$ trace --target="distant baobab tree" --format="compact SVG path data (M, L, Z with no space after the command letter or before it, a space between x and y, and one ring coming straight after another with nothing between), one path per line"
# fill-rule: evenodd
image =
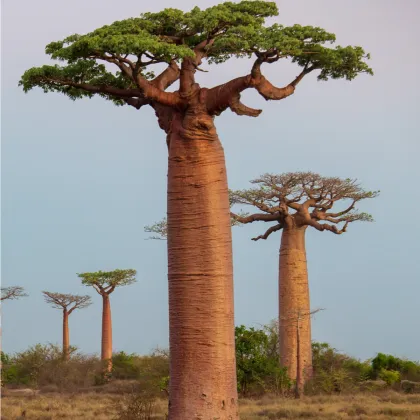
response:
M238 418L235 359L232 245L229 218L228 188L224 152L215 125L216 117L229 110L240 116L257 117L262 111L248 107L240 99L244 91L254 90L266 100L279 101L291 96L305 76L317 74L318 80L341 79L352 80L360 74L373 74L367 63L369 56L360 46L335 46L336 36L319 27L296 25L287 27L270 20L279 13L275 2L246 0L237 2L225 2L203 9L196 7L187 12L173 8L117 21L83 34L74 34L46 45L46 54L58 63L27 69L19 82L26 93L37 87L47 93L56 92L75 100L98 96L119 106L129 106L136 110L151 106L156 115L159 126L165 133L168 150L168 265L170 362L171 370L169 420L190 419L200 416L211 418ZM242 74L217 86L206 87L199 84L196 75L205 61L215 65L239 58L251 60ZM297 76L277 88L264 75L263 67L278 64L289 59L297 68Z
M23 287L19 286L11 286L2 288L1 289L1 296L0 301L6 300L10 300L19 299L19 298L28 296L25 292Z
M110 302L110 294L114 292L115 288L132 284L135 282L136 270L132 269L124 269L126 270L117 269L117 270L106 272L101 271L89 273L82 273L78 275L84 285L93 287L102 298L103 303L102 322L101 356L101 360L105 363L105 372L110 373L112 369L112 326Z
M311 227L319 231L326 231L339 235L346 232L349 224L358 221L372 222L372 216L366 213L358 212L354 206L362 200L376 197L380 191L364 191L355 180L321 176L311 172L297 172L278 175L266 174L252 181L255 187L246 190L230 191L231 204L240 204L255 207L261 212L254 214L238 214L231 211L231 217L239 223L245 224L260 221L273 224L264 233L252 240L266 239L274 232L282 230L279 263L279 332L281 364L287 368L291 378L300 378L300 387L312 374L311 324L309 315L300 321L300 334L299 355L297 355L297 341L295 329L282 321L296 311L311 314L310 304L305 241L306 228ZM349 202L347 206L340 210L332 211L341 202ZM298 372L297 360L301 361Z
M69 316L74 310L78 309L82 309L87 307L92 304L90 296L86 295L82 296L69 294L54 293L46 291L42 291L46 303L50 304L54 308L63 310L63 341L62 348L63 356L64 360L69 360L70 355L69 328L69 324L68 320Z

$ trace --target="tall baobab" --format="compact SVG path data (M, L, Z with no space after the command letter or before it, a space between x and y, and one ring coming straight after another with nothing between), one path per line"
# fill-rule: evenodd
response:
M0 301L6 300L10 300L19 299L19 298L28 296L25 292L23 287L19 286L10 286L8 287L2 287L1 290L1 296Z
M275 2L245 0L237 3L225 2L203 10L196 6L188 13L173 8L115 22L84 35L75 34L47 45L46 52L51 58L59 60L61 65L47 65L27 70L19 81L25 93L38 86L46 92L58 92L72 99L87 98L97 95L118 105L128 105L137 109L150 105L155 111L160 128L165 132L168 149L168 267L171 370L169 420L203 417L238 418L235 362L232 257L228 191L224 153L215 128L215 117L229 109L238 115L256 117L262 112L248 107L241 102L241 92L252 88L267 100L281 100L293 94L297 86L306 75L317 72L319 80L340 79L352 80L361 73L373 74L365 60L369 58L361 47L334 47L335 35L317 27L295 25L288 28L278 24L266 25L265 20L279 14ZM210 63L219 64L233 58L254 58L246 74L214 88L201 87L196 81L195 74L205 59ZM289 59L300 69L298 76L284 87L278 89L262 75L262 66ZM166 88L178 82L174 91L168 92ZM154 76L150 66L157 66L159 71Z
M76 309L82 309L87 307L91 304L91 300L90 296L84 295L83 296L68 294L54 293L46 291L42 291L46 303L50 304L54 308L63 310L63 342L62 346L63 356L64 360L68 360L70 356L69 347L70 349L69 332L69 324L68 319L72 312Z
M110 294L114 292L115 288L132 284L135 282L136 270L130 269L123 270L117 269L117 270L106 272L101 271L89 273L82 273L78 275L84 285L93 287L97 293L101 295L103 303L102 322L101 355L102 361L106 364L105 367L106 372L111 372L112 366L112 325L110 301Z
M362 200L376 197L379 191L365 191L355 180L321 176L310 172L297 172L278 175L266 174L252 181L255 187L247 190L231 191L231 203L254 206L261 212L254 214L236 214L231 211L231 217L239 223L245 224L260 221L272 224L263 235L253 238L254 241L267 238L274 232L282 230L279 258L279 334L281 363L288 368L289 376L293 379L298 378L300 388L312 373L311 328L310 315L301 319L299 325L299 355L297 355L297 336L293 325L283 321L296 312L311 314L310 305L305 240L305 234L308 226L320 231L326 231L339 235L346 231L350 223L358 221L374 221L369 214L358 212L354 206ZM342 209L332 210L341 202L349 204ZM297 360L301 361L298 369Z

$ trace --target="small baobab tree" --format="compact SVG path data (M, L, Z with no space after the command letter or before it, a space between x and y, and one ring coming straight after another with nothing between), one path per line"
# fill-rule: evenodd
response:
M62 348L63 356L64 360L68 360L70 356L69 325L69 317L74 310L78 309L82 309L87 307L92 304L90 296L86 295L81 296L77 295L68 294L54 293L46 291L42 291L46 303L50 304L54 308L63 310L63 339Z
M297 172L278 175L266 174L252 181L255 187L249 189L230 192L231 203L256 207L260 212L253 214L240 214L231 212L231 217L238 223L246 224L260 221L272 224L264 234L252 239L256 241L267 238L274 232L282 230L279 258L279 333L281 365L287 367L291 379L298 378L300 390L312 373L311 326L310 316L300 317L299 326L299 351L296 331L292 323L283 321L290 318L290 314L311 314L310 305L305 241L306 229L310 227L318 231L325 231L338 235L345 233L349 224L358 221L373 222L371 215L357 211L355 207L362 200L376 197L380 191L365 191L355 180L321 176L310 172ZM342 209L335 210L341 203L346 203ZM298 368L296 360L301 360Z
M132 284L135 282L136 270L132 269L124 269L126 270L117 269L117 270L106 272L102 271L78 274L78 276L81 280L83 285L93 287L99 295L101 295L103 303L102 322L101 354L101 358L105 365L105 372L110 373L112 369L112 326L110 300L110 294L114 292L115 288Z
M155 112L159 126L165 132L168 149L168 186L167 190L168 216L168 262L170 366L171 370L169 420L191 419L197 416L227 418L238 418L235 360L232 249L227 180L224 152L215 127L215 118L228 110L242 116L257 117L262 112L241 103L241 94L247 90L254 90L266 100L281 101L294 93L298 85L306 76L316 74L319 80L338 79L352 80L360 74L373 74L367 63L369 55L359 46L334 46L336 35L318 27L295 25L289 27L265 21L279 14L276 2L243 0L236 3L229 1L203 9L196 7L187 12L172 8L155 13L143 13L136 17L114 22L83 35L75 34L46 45L46 53L60 64L29 68L22 76L20 83L26 93L37 86L45 92L57 92L73 100L98 96L120 106L129 106L137 110L150 106ZM216 65L237 58L252 59L243 74L218 86L206 87L199 84L196 75L205 61ZM263 66L275 64L288 59L299 69L295 78L278 89L263 74Z
M7 300L13 300L28 296L25 292L23 287L19 286L11 286L2 288L1 289L1 296L0 301Z

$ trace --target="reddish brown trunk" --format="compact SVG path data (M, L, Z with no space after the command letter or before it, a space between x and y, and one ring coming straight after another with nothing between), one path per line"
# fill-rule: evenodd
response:
M212 118L197 110L183 117L176 115L169 136L168 203L168 275L169 285L170 359L169 420L191 420L238 419L234 331L232 251L229 203L224 153L213 124Z
M280 250L279 273L279 324L280 358L281 364L286 367L290 378L297 381L297 386L301 392L305 382L312 374L311 328L309 291L305 243L305 233L306 227L300 228L291 228L287 227L283 230Z
M68 319L69 315L67 310L65 308L63 311L63 345L62 349L63 355L64 360L69 360L69 328Z
M106 367L106 371L110 372L112 368L112 328L111 317L110 300L108 294L102 294L103 302L102 327L102 337L101 360L107 362Z

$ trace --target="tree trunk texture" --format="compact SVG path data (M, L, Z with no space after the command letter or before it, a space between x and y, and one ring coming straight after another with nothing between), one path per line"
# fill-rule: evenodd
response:
M110 372L112 368L112 329L111 316L110 299L107 294L102 295L103 301L102 327L102 338L101 357L102 361L107 361L105 368L106 372Z
M285 228L282 232L279 263L279 325L280 359L281 365L287 367L289 377L293 380L297 380L297 386L302 392L305 381L311 377L312 373L311 323L310 312L310 304L307 265L305 246L305 233L306 227L298 228Z
M238 419L234 326L232 247L228 191L224 152L213 124L213 119L200 109L195 108L182 115L178 114L174 116L168 136L169 157L168 163L168 263L170 343L169 420L229 420Z
M68 361L70 356L69 353L69 328L68 319L69 315L67 310L63 310L63 346L62 350L63 354L63 359L67 361L67 359Z

